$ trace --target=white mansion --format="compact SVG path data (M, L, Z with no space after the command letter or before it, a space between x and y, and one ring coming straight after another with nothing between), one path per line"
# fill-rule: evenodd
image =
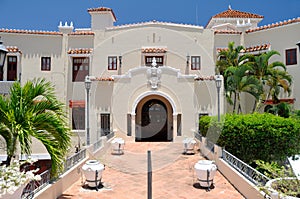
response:
M175 141L185 137L191 137L198 129L198 121L201 114L217 115L219 107L221 115L227 110L221 87L220 106L218 106L216 83L215 68L218 51L227 47L229 42L234 41L236 45L242 45L246 47L246 52L257 54L271 50L277 50L281 55L273 58L286 64L288 72L293 76L293 83L292 94L288 96L282 95L281 99L294 104L296 109L300 109L300 94L298 86L300 82L299 48L300 34L300 18L293 19L264 26L258 26L263 16L246 12L229 9L212 17L205 27L194 25L181 24L153 21L115 26L116 16L111 8L100 7L88 9L91 19L91 27L83 29L73 27L73 23L60 23L56 32L30 30L0 29L0 34L5 46L9 50L4 67L0 69L0 90L1 94L7 94L11 83L18 80L22 83L37 77L45 78L54 84L59 98L67 105L70 118L70 124L74 133L74 146L77 142L77 138L81 139L81 144L86 144L87 117L91 144L97 141L101 135L106 134L111 131L132 141ZM253 99L245 95L242 109L246 112L251 110ZM84 82L91 80L91 86L88 97Z

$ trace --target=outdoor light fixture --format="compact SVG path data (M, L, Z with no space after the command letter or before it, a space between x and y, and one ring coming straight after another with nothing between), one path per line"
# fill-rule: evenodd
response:
M89 93L91 86L92 80L91 82L90 76L87 75L85 78L85 82L86 96L86 102L87 100L86 107L86 133L87 137L86 139L87 145L90 145L90 134L89 117L89 108L90 106Z
M1 36L0 39L0 67L3 67L5 62L6 55L8 51L4 45L3 46L3 41L1 40Z
M218 108L218 122L220 122L220 90L222 82L222 80L220 76L221 75L217 75L217 76L215 80L217 91L217 96L218 106L217 104Z
M122 63L122 55L120 55L119 58L119 66L121 69Z
M298 46L300 52L300 41L299 41L295 44Z
M190 56L191 55L187 54L186 58L187 68L189 65Z

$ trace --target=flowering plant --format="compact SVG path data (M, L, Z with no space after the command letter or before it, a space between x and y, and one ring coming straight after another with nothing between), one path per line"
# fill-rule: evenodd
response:
M20 171L20 168L21 164L19 161L15 161L9 166L5 166L7 165L0 166L0 198L7 193L9 194L13 194L17 189L23 185L25 186L28 183L32 180L41 180L41 176L33 174L39 170L34 170L26 171ZM26 163L30 163L30 164L34 162L33 160L26 160L25 164ZM21 163L24 164L24 162Z

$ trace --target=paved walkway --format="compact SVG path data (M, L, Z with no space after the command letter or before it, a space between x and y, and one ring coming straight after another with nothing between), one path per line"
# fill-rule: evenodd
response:
M143 199L147 199L147 151L151 150L152 168L152 199L197 199L201 198L212 199L245 199L218 171L214 179L214 183L213 188L209 191L200 187L194 172L194 164L201 159L204 159L196 149L195 155L188 155L182 154L183 150L183 143L157 142L150 143L146 142L133 142L125 144L125 153L122 155L112 155L110 149L102 156L97 158L102 163L106 165L102 175L102 186L97 190L86 187L84 176L58 198L61 199Z

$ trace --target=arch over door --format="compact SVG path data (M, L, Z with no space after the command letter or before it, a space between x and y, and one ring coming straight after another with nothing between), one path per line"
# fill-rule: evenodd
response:
M147 101L142 105L141 114L140 133L136 135L136 141L169 141L173 139L168 138L168 134L169 116L167 106L161 100L157 99L151 99Z

